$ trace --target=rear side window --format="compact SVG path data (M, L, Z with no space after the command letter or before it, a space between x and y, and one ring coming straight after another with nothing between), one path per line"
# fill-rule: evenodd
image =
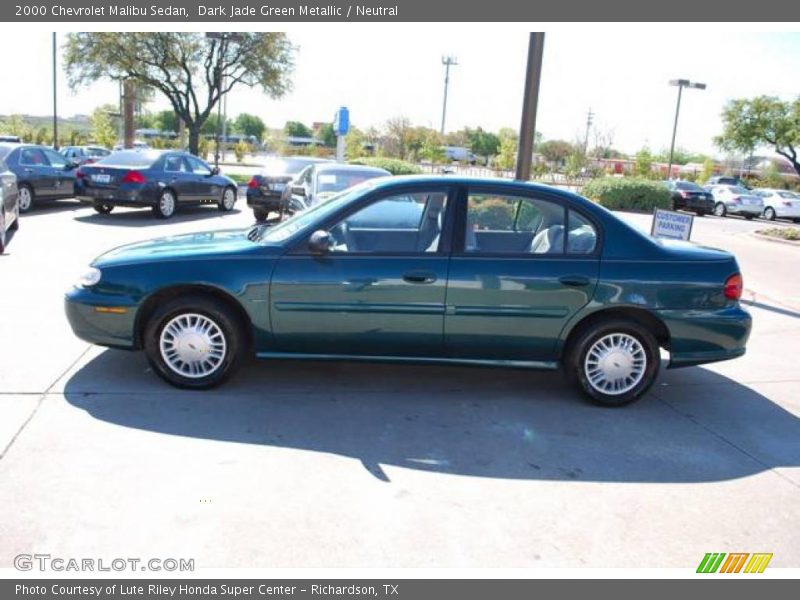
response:
M595 251L597 244L597 231L593 224L585 217L579 213L573 210L569 210L568 217L568 226L567 249L567 254L590 254Z
M20 157L19 162L21 165L32 166L45 166L48 164L42 151L37 148L23 148L20 152Z

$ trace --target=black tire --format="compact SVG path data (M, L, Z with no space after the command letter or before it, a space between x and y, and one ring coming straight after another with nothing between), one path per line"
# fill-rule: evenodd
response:
M253 211L254 217L257 222L265 222L268 218L269 213L266 209L260 208L254 208Z
M773 221L776 219L776 214L775 210L771 207L768 206L768 207L764 209L763 216L764 218L768 220Z
M231 186L224 188L221 199L218 203L218 209L224 212L228 212L232 211L235 205L237 198L237 192L236 188L230 187Z
M177 207L177 198L173 191L169 189L166 189L162 191L157 203L153 205L152 209L155 216L160 219L166 219L170 218L175 214ZM169 200L171 197L171 203Z
M706 211L701 210L699 210L695 212L698 217L703 217L707 215Z
M745 214L744 217L747 220L753 220L755 217L755 215L749 214Z
M230 377L240 366L247 351L247 337L245 327L238 315L223 303L211 297L193 294L174 299L161 306L147 322L144 332L144 345L148 360L154 371L169 384L180 388L200 390L215 387ZM221 333L225 347L222 358L214 370L203 376L186 376L171 367L161 350L162 333L167 326L182 315L199 315L213 322ZM190 348L195 349L188 341Z
M676 201L672 199L671 204L671 210L673 211L677 211L679 207L678 206Z
M716 216L721 217L725 217L727 214L727 209L723 202L718 202L715 206L714 213Z
M31 210L35 203L35 193L32 187L27 184L21 184L18 188L18 207L20 213L26 213ZM24 194L28 194L29 201L23 201Z
M577 336L569 345L565 359L566 370L569 377L590 401L603 407L617 407L632 403L645 394L656 380L660 366L660 356L658 344L653 335L646 329L634 321L617 318L611 318L594 323L580 331ZM613 335L628 336L635 339L644 355L645 361L641 376L629 389L614 393L606 393L590 382L588 374L587 355L596 343ZM618 367L615 362L611 367Z
M5 223L0 222L0 255L4 254L5 250L6 242L6 234Z
M115 206L99 202L95 202L93 205L93 209L100 214L107 214L111 213Z
M9 228L8 230L11 231L16 231L19 229L20 215L18 205L17 208L14 222L12 224Z

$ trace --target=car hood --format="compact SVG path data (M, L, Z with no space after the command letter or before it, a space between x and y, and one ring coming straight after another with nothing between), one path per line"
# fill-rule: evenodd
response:
M139 242L118 247L100 256L92 264L99 267L130 263L151 262L163 260L188 259L250 254L255 252L270 253L274 248L254 243L247 238L249 229L236 229L185 234L165 237Z
M733 255L726 251L710 247L704 246L688 241L663 239L659 238L654 241L669 255L671 259L678 260L696 260L719 261L732 259Z

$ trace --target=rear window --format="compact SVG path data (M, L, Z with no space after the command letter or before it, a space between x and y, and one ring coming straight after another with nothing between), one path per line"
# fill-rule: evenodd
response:
M161 155L158 153L135 151L118 151L112 153L93 164L114 167L131 167L142 168L151 166Z
M110 151L103 148L95 147L89 147L84 149L84 153L89 156L96 157L98 156L103 157L110 155Z
M387 174L381 171L353 170L355 171L325 169L317 175L318 192L339 192L359 184L373 178L385 176Z

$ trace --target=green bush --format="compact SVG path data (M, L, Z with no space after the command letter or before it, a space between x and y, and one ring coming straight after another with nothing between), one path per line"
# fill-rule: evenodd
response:
M639 178L627 178L605 177L590 181L582 190L583 195L596 201L603 206L611 210L624 210L650 212L656 208L668 209L671 205L671 195L663 183Z
M418 174L422 172L420 168L413 164L402 160L390 158L378 157L363 157L350 161L351 164L362 165L385 169L394 175L403 175Z

